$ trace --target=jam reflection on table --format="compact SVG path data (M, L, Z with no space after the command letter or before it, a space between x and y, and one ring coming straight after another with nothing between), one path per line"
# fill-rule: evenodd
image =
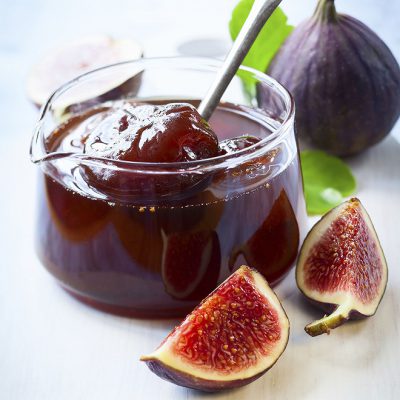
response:
M46 267L70 293L93 306L115 313L146 317L171 317L184 315L241 264L247 264L257 269L273 284L281 280L293 265L299 245L299 229L304 213L300 171L296 155L287 167L273 177L273 170L288 161L284 146L276 148L227 167L191 173L178 168L167 173L160 172L156 163L174 163L191 162L218 157L222 159L256 145L271 133L268 127L260 123L249 110L229 103L220 104L209 124L203 120L192 105L187 103L157 104L142 104L126 101L94 108L72 117L58 127L47 139L48 151L65 151L104 159L102 163L77 163L71 166L61 161L41 176L38 248L39 256ZM125 161L123 168L111 168L107 160ZM146 170L143 163L151 163Z

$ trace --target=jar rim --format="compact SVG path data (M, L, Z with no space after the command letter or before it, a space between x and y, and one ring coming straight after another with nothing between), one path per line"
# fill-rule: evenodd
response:
M41 109L40 116L35 128L30 147L30 153L31 161L38 164L63 158L69 158L81 163L113 170L140 171L159 174L175 172L179 173L192 171L197 173L208 172L213 169L230 167L233 161L235 165L245 162L249 158L256 157L270 151L283 142L294 123L295 106L293 97L284 86L268 75L253 68L241 65L239 70L252 74L258 83L263 83L278 94L283 102L285 109L285 116L276 129L272 129L270 134L256 143L246 148L230 154L221 155L216 157L198 160L175 162L146 162L115 160L103 157L71 152L54 151L48 152L43 144L45 140L42 127L44 119L49 111L54 101L67 90L101 72L125 65L134 65L139 67L139 71L145 71L146 67L160 65L167 66L205 71L217 71L224 61L202 57L183 57L173 56L171 57L151 57L114 63L87 72L65 83L53 92Z

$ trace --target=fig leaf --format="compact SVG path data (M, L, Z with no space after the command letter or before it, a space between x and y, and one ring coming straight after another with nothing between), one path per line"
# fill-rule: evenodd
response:
M356 188L356 181L349 167L339 158L329 155L322 151L314 151L309 150L301 152L301 160L307 211L309 215L316 215L325 213L342 202L344 198L353 194Z
M242 64L249 67L265 72L269 64L277 51L294 28L293 26L287 24L287 17L283 11L278 7L273 13L264 26L244 60ZM234 9L229 24L230 35L234 41L239 33L252 7L254 0L240 0ZM255 80L248 73L242 72L238 73L242 80L246 91L250 97L254 97L255 93Z

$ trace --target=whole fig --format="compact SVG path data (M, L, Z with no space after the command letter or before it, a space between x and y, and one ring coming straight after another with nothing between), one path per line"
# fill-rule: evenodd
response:
M315 146L336 155L346 156L358 153L382 140L390 131L400 115L400 68L392 53L383 41L363 23L350 16L337 13L333 0L320 0L312 17L299 25L287 39L272 61L267 72L287 88L296 99L296 120L299 137L308 141ZM261 107L268 101L267 94L259 86L257 95Z

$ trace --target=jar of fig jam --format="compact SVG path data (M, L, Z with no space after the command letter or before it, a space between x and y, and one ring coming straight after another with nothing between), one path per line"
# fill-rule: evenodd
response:
M265 106L262 110L248 101L242 91L240 79L235 77L209 122L219 141L222 152L210 158L173 162L150 162L122 160L86 151L87 138L97 132L92 144L102 146L102 140L116 129L124 130L127 119L121 114L141 105L158 106L169 103L189 103L196 106L212 82L220 65L219 61L194 58L162 58L134 61L108 66L81 76L58 89L43 108L32 140L31 158L40 168L39 176L36 245L38 256L45 267L70 294L97 308L115 313L140 317L170 317L183 316L242 264L247 264L262 273L272 285L278 283L293 266L303 232L305 213L301 174L294 128L294 106L292 98L284 88L265 74L243 67L241 73L254 81L263 92ZM240 142L231 142L238 137Z

